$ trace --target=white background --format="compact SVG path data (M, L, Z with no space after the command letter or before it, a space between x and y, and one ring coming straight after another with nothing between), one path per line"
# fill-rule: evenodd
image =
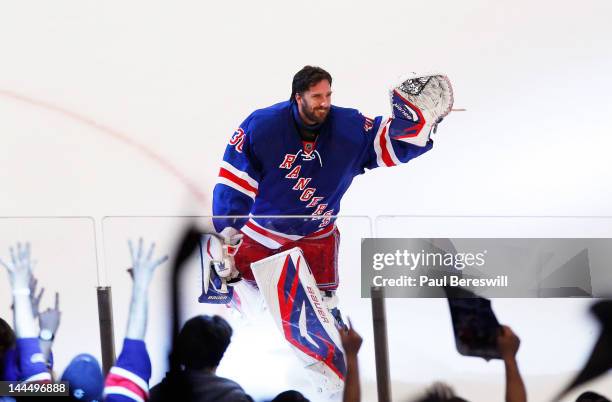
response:
M177 215L210 213L210 195L225 144L236 126L254 109L288 98L292 75L305 64L321 65L334 75L334 104L358 108L369 116L388 113L387 85L408 71L442 71L451 78L457 106L469 111L449 115L440 127L432 151L408 165L390 170L380 168L356 179L342 203L342 214L375 216L383 214L448 215L612 215L612 164L608 155L611 144L607 119L611 112L612 29L608 23L612 6L608 1L566 2L488 1L381 2L234 2L207 4L203 2L86 1L0 1L0 216L92 216L99 263L114 261L119 252L103 247L102 217L112 215ZM19 230L12 220L1 223L3 251L11 241L30 239L39 253L38 274L50 291L61 290L65 315L57 350L59 371L71 355L85 350L60 346L77 344L79 336L69 328L84 328L88 339L98 333L95 324L75 324L79 300L91 300L93 273L82 275L80 270L90 269L94 245L85 245L84 224ZM414 371L392 371L397 398L435 379L445 379L472 400L502 400L502 374L500 366L467 360L437 360L424 345L420 356L402 348L390 351L394 361L404 360ZM520 305L503 311L525 334L521 360L532 400L546 400L568 377L568 371L589 347L568 337L552 360L547 356L537 365L539 346L528 347L533 332L550 333L560 340L564 334L542 325L538 317L523 316L528 307ZM587 306L550 301L547 318L582 326ZM362 372L368 398L372 398L373 367L365 359ZM116 282L115 311L126 301L129 281ZM0 283L1 315L7 318L9 301L5 280ZM415 332L393 327L389 336L409 339ZM223 373L249 385L248 373ZM560 226L559 236L582 236L569 229ZM116 319L117 337L121 339L124 323ZM125 237L140 235L137 224ZM420 339L435 344L431 334ZM371 334L363 330L367 345ZM448 342L446 331L438 336ZM592 336L593 326L583 330Z

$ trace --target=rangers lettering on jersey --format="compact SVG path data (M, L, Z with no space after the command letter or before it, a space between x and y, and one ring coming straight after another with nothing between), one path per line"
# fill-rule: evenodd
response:
M315 188L306 188L300 197L300 200L303 201L309 201L312 196L316 190Z
M294 154L286 154L283 161L279 167L279 168L290 169L291 169L292 166L296 159L296 155Z
M327 204L322 204L318 205L315 211L314 211L312 215L321 215L327 206Z
M306 185L313 179L310 178L299 178L297 182L293 187L293 190L304 190L306 189Z
M314 197L316 201L309 203L317 189L313 187L306 187L311 182L312 178L308 177L299 177L299 173L301 169L301 165L297 165L290 173L285 176L285 178L292 179L298 179L292 189L295 190L302 191L299 200L308 203L307 208L311 208L317 205L324 197ZM284 169L291 169L296 158L297 154L286 154L280 167ZM314 216L322 214L327 205L328 204L320 204L312 215ZM328 219L326 224L319 224L319 229L325 226L331 221ZM302 159L306 161L310 161L314 158L306 159Z
M301 165L298 165L289 173L284 177L286 178L298 178L301 169Z
M315 207L324 197L312 197L310 202L309 203L306 207L309 208Z

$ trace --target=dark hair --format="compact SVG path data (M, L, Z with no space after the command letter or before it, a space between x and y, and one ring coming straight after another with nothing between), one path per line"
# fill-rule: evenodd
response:
M466 400L457 396L452 388L446 384L437 382L427 389L425 394L414 402L467 402Z
M308 65L304 67L294 75L292 83L292 91L290 99L291 101L295 101L295 95L307 91L312 86L323 80L327 80L331 86L332 82L332 76L326 71L319 67Z
M204 368L212 368L218 366L223 356L225 351L229 345L232 334L232 328L221 316L215 316L201 315L192 318L185 323L180 332L177 339L175 354L178 363L184 366L188 369L192 369L196 370Z
M15 335L12 329L8 323L0 317L0 357L3 356L4 352L14 346L16 340Z
M607 398L601 395L594 392L589 391L582 393L576 400L576 402L609 402L611 401Z
M278 395L272 400L269 402L309 402L309 401L304 395L297 391L293 390L289 390L283 392Z

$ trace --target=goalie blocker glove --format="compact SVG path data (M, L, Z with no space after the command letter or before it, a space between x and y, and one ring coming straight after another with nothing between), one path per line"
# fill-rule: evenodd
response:
M436 129L437 124L450 112L453 104L453 92L449 79L444 75L438 74L432 75L414 74L404 78L401 83L390 89L390 99L394 124L390 125L390 130L389 134L392 139L401 141L423 147L427 144L431 131Z
M235 267L232 251L235 253L239 244L236 245L234 250L230 245L226 244L228 237L215 233L203 233L200 239L200 246L202 270L202 293L199 299L199 303L227 304L232 301L233 295L233 289L232 285L240 281L241 277L238 271Z

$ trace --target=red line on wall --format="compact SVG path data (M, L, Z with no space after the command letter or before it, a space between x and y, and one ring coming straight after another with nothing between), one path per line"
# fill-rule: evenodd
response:
M95 120L91 118L49 102L39 100L28 97L8 90L0 89L0 95L11 100L20 102L49 111L54 112L67 118L87 126L116 140L132 148L145 156L173 176L189 189L190 192L197 200L203 204L208 202L206 195L199 190L198 186L173 164L150 148L145 145L133 140L130 136Z

